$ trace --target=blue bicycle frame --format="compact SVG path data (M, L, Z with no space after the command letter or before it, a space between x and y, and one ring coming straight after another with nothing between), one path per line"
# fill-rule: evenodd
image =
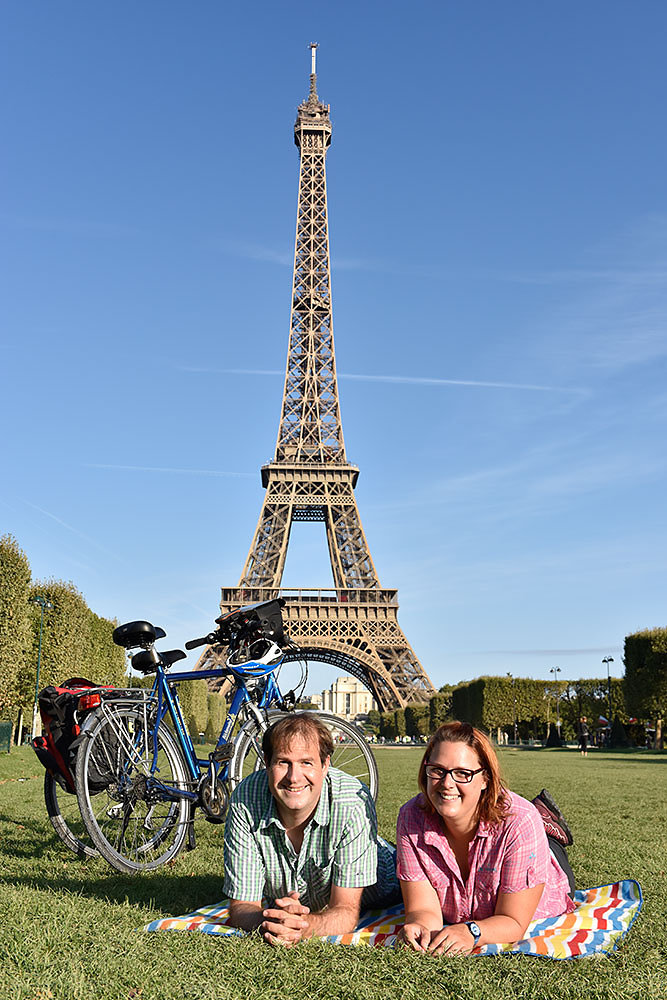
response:
M188 671L167 674L163 665L158 664L156 679L151 694L157 701L157 711L152 731L154 751L150 774L154 777L157 766L158 729L167 714L171 717L177 740L182 751L191 780L197 784L201 771L208 771L213 783L219 778L226 780L231 757L221 763L214 759L214 754L230 742L230 738L239 715L244 708L261 724L262 718L261 713L274 705L279 708L283 703L283 698L275 678L275 670L281 665L282 660L268 668L261 664L250 662L236 668L224 667L194 672ZM172 685L185 681L222 677L235 679L236 687L232 701L213 754L205 759L197 757L192 739L185 723L177 693ZM198 790L171 789L173 797L198 801ZM256 701L251 697L246 680L263 681L263 689L260 696Z

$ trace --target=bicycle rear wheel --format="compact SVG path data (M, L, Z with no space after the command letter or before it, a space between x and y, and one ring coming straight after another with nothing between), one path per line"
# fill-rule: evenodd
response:
M86 725L77 758L77 795L83 820L93 842L106 861L119 872L130 873L157 868L176 856L184 845L190 817L190 801L178 797L178 791L187 789L187 771L180 747L164 722L158 728L155 746L147 705L105 701Z
M98 852L91 842L81 816L77 796L62 788L51 773L46 771L44 781L44 795L48 816L54 831L66 847L83 859L99 856Z
M378 797L378 774L377 765L372 752L361 731L354 724L330 714L317 712L311 713L327 725L331 732L334 744L334 749L331 759L331 765L355 777L368 787L374 800ZM261 742L264 730L260 730L255 720L250 718L240 729L236 739L234 755L230 763L229 774L230 784L233 789L243 777L264 767L264 760L261 748ZM269 712L269 725L288 713L277 712Z

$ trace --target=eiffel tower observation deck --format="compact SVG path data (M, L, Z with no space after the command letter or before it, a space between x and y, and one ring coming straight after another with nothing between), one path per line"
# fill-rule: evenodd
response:
M383 710L425 701L435 692L432 684L398 624L398 590L382 588L364 534L354 493L360 470L347 461L339 405L333 335L325 159L332 135L329 106L321 102L317 92L316 47L313 43L309 96L298 108L293 137L301 153L289 346L281 414L274 460L261 468L262 484L266 491L255 534L237 587L222 588L220 608L225 613L251 603L285 597L284 616L291 639L300 647L305 658L334 665L363 681ZM334 588L283 589L281 585L292 523L296 521L324 522L334 584ZM210 646L201 657L197 669L215 666L224 660L225 651Z

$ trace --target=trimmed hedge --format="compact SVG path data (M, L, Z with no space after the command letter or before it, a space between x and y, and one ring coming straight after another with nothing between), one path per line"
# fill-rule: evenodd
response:
M18 693L24 687L28 653L32 647L32 627L28 601L31 575L28 559L12 536L4 535L0 540L0 715L12 714L21 700Z
M624 691L628 707L632 715L640 718L654 720L656 731L656 744L662 749L662 721L667 710L667 628L656 628L644 630L625 637L624 654L625 669Z
M31 583L30 565L27 558L11 535L5 535L0 540L0 714L14 716L21 707L28 713L34 701L42 608L30 602L38 594L54 605L44 610L39 682L40 689L74 676L87 676L94 681L118 685L123 683L126 667L124 651L113 644L111 634L117 622L100 617L90 610L82 596L73 583L53 579Z

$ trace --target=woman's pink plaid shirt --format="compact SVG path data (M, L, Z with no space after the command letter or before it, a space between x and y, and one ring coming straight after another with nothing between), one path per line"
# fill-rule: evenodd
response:
M404 881L429 881L437 892L445 923L457 923L472 919L483 919L494 914L498 892L515 892L544 883L545 887L533 919L563 914L574 910L576 906L568 894L569 887L567 878L551 853L541 819L534 805L510 791L511 808L506 818L497 824L481 822L469 848L469 877L464 884L454 854L444 834L443 822L439 816L419 808L421 794L406 803L400 810L397 827L397 876Z

